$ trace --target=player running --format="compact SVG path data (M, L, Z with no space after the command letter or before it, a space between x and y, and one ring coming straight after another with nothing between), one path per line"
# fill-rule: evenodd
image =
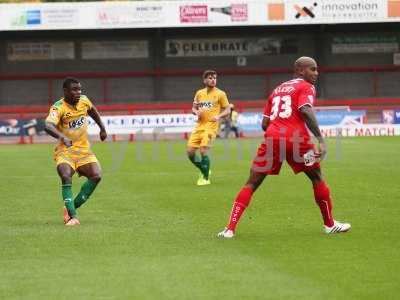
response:
M198 117L197 125L192 132L187 144L187 155L190 160L201 172L199 179L197 181L197 185L201 186L211 184L209 177L210 173L210 160L208 154L212 140L216 137L218 130L220 119L230 114L230 108L226 93L216 87L217 81L217 73L212 70L206 70L203 74L203 81L205 86L206 87L197 91L194 98L192 110L193 114L197 115ZM200 151L201 159L196 154L196 150Z
M233 238L236 227L244 211L249 204L253 194L267 175L278 175L283 161L286 160L295 173L304 172L311 181L313 186L315 200L320 209L324 225L324 230L327 234L345 232L351 229L351 224L336 221L332 214L332 202L329 188L322 176L319 162L326 156L326 145L321 133L312 107L315 100L316 93L314 86L318 76L317 64L314 59L307 57L300 57L294 64L295 74L297 78L283 83L276 88L269 97L264 110L264 116L262 122L262 127L265 132L265 140L259 147L251 168L249 178L238 194L234 202L228 225L218 236L226 238ZM318 141L318 150L313 146L308 128Z
M64 97L53 104L46 120L46 132L53 137L59 140L59 142L55 149L54 157L57 167L57 171L62 183L61 190L64 203L64 222L66 226L79 225L76 209L83 205L88 199L95 189L101 178L101 169L98 160L90 148L87 133L87 116L89 116L96 122L100 129L100 138L102 142L108 137L103 123L97 110L86 96L81 94L81 84L76 78L67 78L63 84ZM73 198L72 187L72 177L75 172L86 177L87 181L83 184L79 193L75 198Z

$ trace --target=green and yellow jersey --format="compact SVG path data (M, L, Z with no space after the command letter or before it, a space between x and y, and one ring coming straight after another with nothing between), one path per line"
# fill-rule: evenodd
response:
M198 90L195 95L194 100L198 108L201 112L195 130L209 130L217 132L219 124L220 123L211 121L212 118L220 114L222 110L226 108L229 104L227 96L225 92L215 87L210 92L205 88Z
M89 149L90 145L88 138L87 132L88 120L87 122L88 112L93 106L90 100L86 96L82 95L75 107L69 104L62 98L53 104L50 110L48 117L46 118L46 122L53 123L59 131L72 140L72 148L79 149ZM61 151L66 149L66 146L60 142L55 151Z

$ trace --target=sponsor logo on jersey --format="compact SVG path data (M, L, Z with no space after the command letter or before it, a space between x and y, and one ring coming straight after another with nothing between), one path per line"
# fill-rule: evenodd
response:
M79 118L72 121L68 123L69 127L69 129L78 129L82 127L86 122L86 118L83 116Z
M200 109L202 108L209 109L213 107L213 102L211 101L201 101L203 102L199 102L199 105L198 103Z

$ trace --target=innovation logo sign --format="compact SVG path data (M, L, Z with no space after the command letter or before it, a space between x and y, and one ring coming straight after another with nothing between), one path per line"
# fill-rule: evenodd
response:
M302 7L296 4L294 6L295 9L297 13L296 12L295 18L297 19L301 17L308 17L315 18L315 14L313 12L314 8L318 5L317 4L315 1L312 6L306 7L308 6L304 6Z
M306 0L301 1L297 1L292 5L290 14L286 14L286 20L291 20L297 23L340 23L344 22L349 23L354 23L375 22L380 18L386 18L386 12L388 9L385 1L379 0L322 0L318 1ZM391 14L394 15L396 5L392 4Z

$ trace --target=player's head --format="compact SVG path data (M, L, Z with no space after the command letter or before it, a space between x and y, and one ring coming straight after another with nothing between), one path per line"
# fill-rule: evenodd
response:
M68 101L73 104L78 102L80 98L81 94L81 84L78 79L70 77L69 77L64 80L63 84L64 98Z
M212 88L216 86L217 80L217 72L213 70L207 70L203 72L203 81L205 86L209 88Z
M313 58L304 56L297 59L294 64L294 69L296 76L302 78L308 82L314 85L317 80L318 76L318 67L316 62Z

